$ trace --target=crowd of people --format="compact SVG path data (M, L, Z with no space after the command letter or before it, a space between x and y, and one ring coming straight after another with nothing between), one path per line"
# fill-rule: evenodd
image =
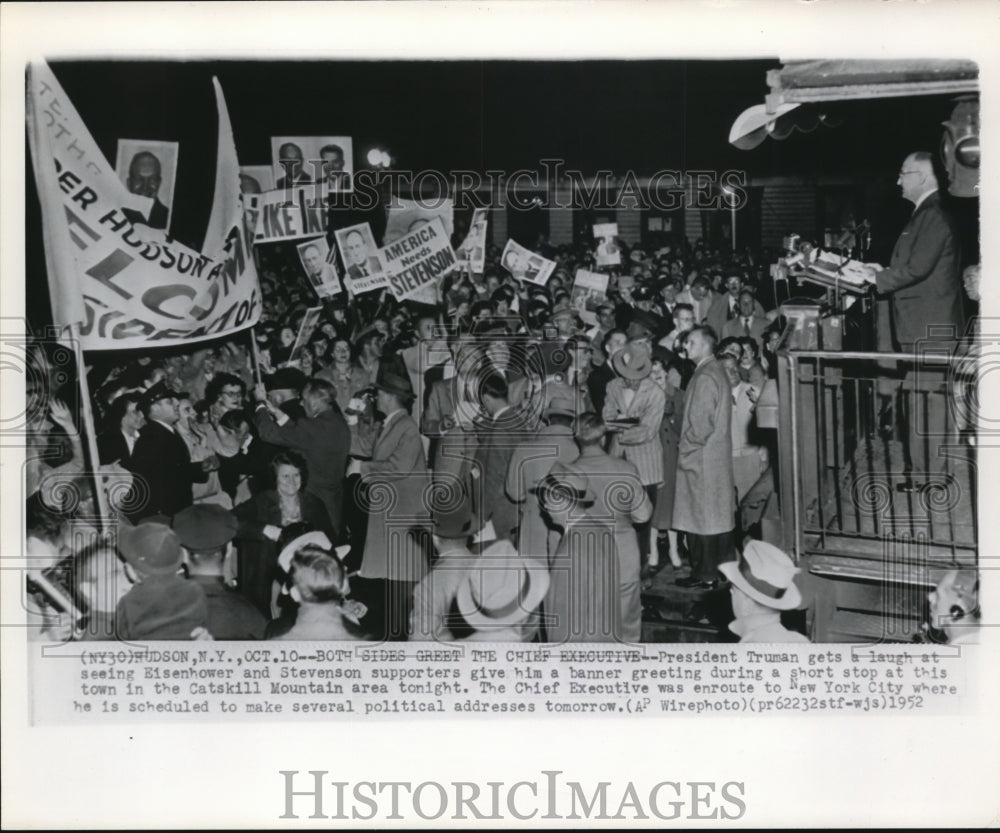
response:
M755 423L756 402L776 369L775 350L785 322L762 280L768 264L747 254L734 257L678 240L649 252L620 243L624 267L610 269L607 299L590 315L569 305L575 270L597 268L588 245L550 247L541 239L535 249L558 264L545 287L516 281L499 265L500 248L490 247L483 275L456 270L439 287L439 305L399 303L384 291L316 301L291 252L264 246L258 253L265 312L253 331L207 343L96 359L88 370L104 489L118 518L117 539L97 535L82 556L71 539L86 499L68 508L58 484L85 470L83 447L67 407L55 400L34 417L27 482L29 554L55 565L73 563L73 579L61 587L74 622L57 603L45 626L77 638L168 639L339 639L545 641L641 641L641 590L668 564L677 586L732 594L733 634L759 642L807 639L782 627L779 614L801 602L789 556L756 538L760 516L774 488L772 438ZM34 588L50 607L60 589L52 571L36 570ZM321 317L307 340L297 338L305 310L321 304Z

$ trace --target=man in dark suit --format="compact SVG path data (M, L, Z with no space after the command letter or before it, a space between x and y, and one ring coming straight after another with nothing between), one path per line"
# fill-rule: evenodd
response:
M137 393L126 393L119 396L112 402L107 421L107 430L101 433L97 439L99 461L103 466L118 461L125 469L131 469L132 454L145 420L141 407L141 396Z
M126 184L130 193L152 198L154 201L148 218L130 217L131 221L144 223L152 228L166 230L169 212L167 208L159 199L158 193L162 182L161 164L157 156L147 150L135 154L131 160Z
M174 428L179 418L176 393L161 381L146 391L141 402L141 409L147 421L141 430L132 454L131 467L137 480L127 505L135 508L128 514L134 521L153 514L172 516L193 503L192 484L206 482L210 472L218 468L218 459L213 455L203 461L192 463L188 447Z
M758 343L758 348L763 349L763 335L769 324L766 316L758 314L755 309L756 303L754 296L751 290L744 288L740 292L738 302L737 317L728 320L723 327L721 335L723 339L731 337L739 338L744 336L753 338Z
M360 278L378 274L382 271L381 265L377 257L369 256L369 248L362 233L356 229L347 233L344 238L344 249L343 253L348 276L352 278Z
M475 457L474 505L478 508L480 529L491 521L497 538L515 541L514 530L518 521L518 507L505 492L507 472L513 452L525 440L526 416L522 409L510 405L507 381L497 372L491 372L482 381L480 392L483 408L490 417L478 425L479 444Z
M954 221L942 207L931 155L925 152L914 152L903 161L897 182L904 198L914 204L915 210L896 243L887 269L872 263L868 280L875 284L879 293L890 294L893 347L917 360L917 344L933 340L950 352L961 335L964 321L961 293L961 257L958 233ZM891 403L884 404L880 420L884 429L891 433L893 421L898 426L903 443L904 467L907 472L914 470L910 440L917 427L913 417L915 404L912 393L897 397L901 407L893 419ZM921 408L926 407L924 432L939 430L936 426L947 425L945 409L949 407L944 398L931 391ZM945 369L924 367L918 376L909 372L914 365L907 363L901 366L903 376L923 385L944 382Z
M909 155L903 162L897 183L901 186L903 198L915 204L915 210L895 245L888 269L875 265L869 278L881 293L891 293L893 338L900 352L912 352L917 342L934 336L930 328L955 327L954 336L941 335L948 341L956 339L964 323L961 294L960 244L954 221L942 208L930 153L918 152Z
M627 337L625 331L617 328L613 328L605 333L601 346L602 351L606 360L601 366L591 372L587 378L587 389L595 411L599 413L603 410L608 383L617 377L611 362L611 357L627 344Z
M343 511L343 485L351 442L350 431L336 401L335 389L330 383L320 379L311 379L302 391L301 404L306 416L293 420L279 407L269 401L263 385L255 387L257 403L254 420L260 438L267 443L295 450L305 459L308 470L308 479L303 490L321 499L326 507L335 533L340 534Z
M285 175L277 179L276 186L277 190L311 183L313 178L304 168L305 162L303 152L299 146L291 142L286 142L279 147L279 164Z

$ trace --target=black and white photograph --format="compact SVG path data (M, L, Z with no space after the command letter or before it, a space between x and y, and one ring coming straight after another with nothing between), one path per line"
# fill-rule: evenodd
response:
M144 219L146 225L153 229L167 231L169 227L177 171L179 146L177 142L131 139L119 139L116 154L115 170L120 180L132 194L153 199L151 211Z
M384 286L386 281L383 264L379 256L379 251L369 223L360 223L355 225L337 229L334 234L344 267L346 278L351 282L353 294L357 295Z
M858 5L857 17L828 7L792 7L664 9L624 2L613 12L573 1L531 9L400 4L394 18L366 5L188 7L184 32L167 25L167 7L3 8L3 70L0 362L3 548L3 827L28 828L475 826L850 826L995 824L998 816L997 613L993 464L997 451L996 292L982 268L997 258L996 205L982 148L997 102L1000 23L972 7ZM73 773L51 801L52 760ZM240 19L246 37L222 37ZM141 217L130 197L153 201Z
M333 295L343 291L339 279L335 258L324 237L317 237L301 243L296 246L300 262L310 284L321 298Z
M271 153L275 187L279 189L310 184L320 184L328 192L349 192L353 190L352 174L354 170L352 139L347 136L273 136L271 140Z
M557 265L555 261L547 259L521 245L511 237L507 242L501 254L500 261L503 269L507 271L514 280L545 286Z
M596 266L616 266L621 264L621 252L617 242L618 232L618 223L600 223L593 226L593 234L597 243L595 251Z
M482 274L485 266L485 249L487 241L488 210L484 208L476 208L473 213L468 232L456 250L456 255L459 262L469 269L478 274Z

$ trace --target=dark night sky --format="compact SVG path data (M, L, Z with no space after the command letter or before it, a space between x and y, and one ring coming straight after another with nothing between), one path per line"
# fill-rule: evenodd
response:
M781 65L777 60L717 61L457 62L116 62L52 62L52 68L106 156L113 164L118 137L180 141L172 232L178 240L198 248L201 244L213 191L217 124L211 76L218 75L227 101L241 164L269 164L271 135L352 135L357 166L373 144L390 149L400 169L472 170L538 168L541 158L559 158L587 175L599 169L647 174L657 170L745 170L750 175L868 172L893 183L901 156L918 147L935 150L952 105L948 96L860 101L829 106L844 124L741 152L727 143L730 126L740 111L765 99L767 69ZM39 264L41 253L37 230L28 229L28 264ZM38 205L29 171L29 228Z

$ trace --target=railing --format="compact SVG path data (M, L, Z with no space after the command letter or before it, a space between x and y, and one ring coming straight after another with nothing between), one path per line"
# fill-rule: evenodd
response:
M975 384L975 357L944 354L932 344L921 355L851 351L779 351L779 483L786 549L798 560L808 554L834 554L881 561L925 561L954 564L975 561L977 536L975 448L968 440L973 421L963 394Z

